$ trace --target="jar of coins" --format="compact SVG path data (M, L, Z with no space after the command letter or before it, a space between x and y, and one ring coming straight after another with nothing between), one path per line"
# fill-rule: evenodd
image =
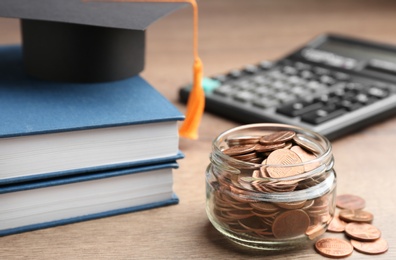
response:
M294 248L305 245L324 233L334 214L335 207L336 174L333 168L334 161L330 142L324 137L312 131L294 126L279 124L251 124L229 130L219 135L213 142L210 158L211 162L207 168L206 177L206 193L207 197L206 210L209 219L216 229L230 239L239 244L252 248L270 250L281 250Z

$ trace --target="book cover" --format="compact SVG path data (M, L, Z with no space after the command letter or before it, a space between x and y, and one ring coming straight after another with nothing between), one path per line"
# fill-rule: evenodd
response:
M173 191L173 183L172 170L178 167L176 161L162 164L91 173L59 178L8 185L0 185L0 236L2 236L78 222L163 206L177 204L179 200Z
M174 157L178 155L178 131L177 120L184 120L184 115L146 81L139 76L117 81L101 83L64 83L36 80L26 75L23 69L21 46L2 46L0 50L0 120L3 124L0 128L0 161L2 168L0 180L14 179L38 175L43 175L58 172L69 173L81 170L96 170L100 167L119 165L122 167L129 166L136 162Z

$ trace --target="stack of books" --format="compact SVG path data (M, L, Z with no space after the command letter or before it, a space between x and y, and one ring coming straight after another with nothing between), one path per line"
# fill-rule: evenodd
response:
M179 167L176 160L184 158L178 147L178 121L185 119L182 114L147 82L139 76L113 82L76 84L49 82L32 79L24 73L21 50L19 46L0 47L0 205L0 236L60 225L140 210L178 203L178 199L173 190L172 169Z

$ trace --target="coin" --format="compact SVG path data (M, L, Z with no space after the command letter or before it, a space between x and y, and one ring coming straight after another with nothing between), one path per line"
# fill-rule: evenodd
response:
M238 137L228 138L226 141L229 146L242 145L251 144L255 144L259 142L260 137L254 136L240 136Z
M351 255L353 251L353 246L347 241L339 238L329 237L327 238L323 238L318 240L315 244L315 248L318 252L324 256L329 257L333 257L337 258L344 257Z
M381 231L373 225L365 223L357 223L353 222L346 225L345 230L346 234L350 237L357 240L364 241L372 241L377 239L381 237Z
M308 227L306 231L306 236L307 234L308 238L312 240L320 236L325 233L326 230L325 229L322 224L316 224Z
M305 233L310 224L310 219L308 215L302 210L299 209L295 210L288 210L276 217L275 221L273 223L272 227L272 231L275 237L279 239L284 239L299 236Z
M387 241L382 238L380 238L374 241L368 242L359 241L355 240L351 240L351 243L356 250L362 253L369 254L378 254L385 253L388 249L388 245Z
M301 164L302 162L299 156L294 152L288 149L280 149L276 150L269 155L267 159L267 164L276 166L266 168L267 172L271 177L275 178L279 178L293 176L304 172L304 167L300 165L301 166L289 166L292 165ZM280 167L284 165L286 167Z
M278 131L261 137L259 142L262 144L285 143L284 142L291 140L297 134L293 131Z
M257 152L264 152L275 151L273 150L284 148L286 145L286 143L276 143L274 144L262 144L256 145L255 150Z
M257 158L256 154L255 152L251 152L249 153L237 155L234 155L233 158L240 160L247 161Z
M306 152L306 151L299 146L293 146L289 149L294 152L301 158L302 162L309 162L317 158L314 154ZM306 171L310 171L318 167L319 165L319 163L315 162L317 163L312 163L304 165L305 172Z
M297 209L301 208L305 205L306 201L307 200L302 200L304 201L285 202L281 202L275 203L278 207L286 209Z
M315 140L312 140L312 138L305 135L300 134L296 134L293 138L293 140L296 144L300 146L304 149L314 153L317 154L322 150L316 142Z
M336 198L336 205L338 208L345 209L363 209L365 206L365 200L362 198L356 195L348 194L341 194L343 195L338 195Z
M260 211L267 212L275 212L279 210L279 208L273 204L272 203L262 202L253 202L255 203L250 203L251 207Z
M241 226L250 231L266 231L270 228L260 219L262 218L255 216L251 216L251 217L238 220L238 222Z
M298 236L305 236L311 240L325 232L325 227L331 217L329 211L328 199L314 199L307 201L261 202L251 195L258 193L274 193L289 192L309 188L322 182L321 178L314 176L308 179L296 176L285 180L281 178L298 175L317 167L316 158L322 148L310 143L314 141L303 135L299 135L301 146L293 139L297 134L293 131L278 131L255 136L255 135L234 136L225 140L227 147L221 151L236 160L244 162L259 164L260 165L246 164L239 165L236 161L228 160L231 165L237 169L236 174L230 170L224 169L215 172L213 176L215 180L210 184L217 191L213 193L213 215L224 228L245 236L269 239L287 239ZM316 165L312 168L309 161L315 161Z
M224 154L231 156L244 154L249 153L254 151L255 147L255 145L249 144L245 145L240 145L232 146L224 150L223 151Z
M369 212L361 210L354 210L347 209L340 211L339 215L340 219L341 219L348 222L370 223L373 219L373 215Z
M340 219L337 214L337 216L334 216L327 229L327 230L331 232L340 233L345 231L345 227L347 224L347 223Z

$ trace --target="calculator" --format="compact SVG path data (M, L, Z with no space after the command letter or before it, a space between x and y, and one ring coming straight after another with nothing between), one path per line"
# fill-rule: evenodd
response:
M335 139L384 119L394 116L396 112L396 46L369 41L336 34L324 34L317 37L295 51L276 61L263 61L202 79L206 102L205 110L220 116L242 123L254 123L273 122L294 125L310 129L325 136L329 139ZM191 84L179 88L179 98L181 102L187 103Z

